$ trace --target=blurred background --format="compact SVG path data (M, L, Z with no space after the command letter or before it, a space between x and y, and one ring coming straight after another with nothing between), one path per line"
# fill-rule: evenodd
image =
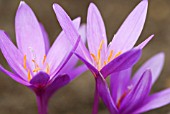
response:
M26 3L32 8L40 22L43 23L49 35L51 45L61 30L54 13L52 6L53 3L57 3L61 5L68 13L72 19L78 17L76 16L81 16L83 24L86 22L87 9L90 2L94 2L98 7L103 17L107 31L108 40L111 41L112 37L126 17L132 10L141 0L25 0ZM149 0L149 8L147 18L144 29L141 36L137 43L138 44L152 34L156 34L155 35L154 39L144 48L143 55L139 63L135 66L135 70L145 61L155 54L162 51L165 52L166 57L166 61L162 72L159 79L156 83L152 89L152 92L156 92L166 88L170 87L170 48L170 0ZM49 105L49 114L90 114L92 110L93 101L94 85L94 80L92 74L89 72L87 72L68 85L58 91L52 98ZM17 83L7 76L0 72L0 114L37 114L37 108L34 94L27 88ZM14 23L15 14L20 1L21 0L0 0L0 28L6 31L10 36L13 42L15 42ZM165 107L148 112L145 114L170 114L170 105L165 106ZM99 114L109 114L106 108L101 101L100 106ZM6 67L8 67L1 53L0 54L0 63Z

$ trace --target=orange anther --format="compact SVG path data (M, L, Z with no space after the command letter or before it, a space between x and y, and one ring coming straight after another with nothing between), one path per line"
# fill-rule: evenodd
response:
M43 61L43 65L45 63L46 59L46 55L44 55Z
M26 68L26 55L24 55L23 64L25 70Z
M46 73L49 74L50 72L50 67L48 63L47 62Z
M30 70L28 70L28 81L30 81L32 77L31 76Z
M122 54L122 52L120 51L113 57L115 58Z
M112 58L113 54L113 50L111 50L109 55L108 58L108 62L110 62Z
M97 58L92 52L91 55L95 62L97 63Z

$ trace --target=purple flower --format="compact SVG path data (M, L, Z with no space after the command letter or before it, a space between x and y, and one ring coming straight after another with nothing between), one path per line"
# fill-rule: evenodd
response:
M111 114L137 114L145 112L153 109L158 108L167 104L170 104L170 89L167 89L157 93L151 94L152 95L149 94L153 84L154 84L157 79L158 78L163 66L164 62L164 55L163 53L159 53L150 59L146 62L144 64L134 75L132 79L131 78L131 72L132 68L115 73L111 74L110 85L110 91L107 85L106 80L101 76L97 79L98 85L97 84L99 94L107 107ZM113 112L113 110L117 110L117 112Z
M102 75L105 78L114 72L118 72L122 70L124 70L131 67L137 62L140 57L141 53L141 49L152 39L153 35L152 35L147 39L139 45L137 47L133 48L142 31L146 17L147 12L148 2L147 0L143 0L130 14L124 22L120 28L114 36L113 40L111 42L107 47L107 38L104 23L100 13L97 8L93 3L91 3L88 10L87 19L87 39L89 51L81 41L78 47L75 52L76 55L86 64L89 69L93 74L97 81L98 75ZM74 26L70 18L67 14L58 4L54 4L53 7L59 22L71 43L74 44L77 39L79 36L78 32ZM98 97L98 91L96 87L95 98L94 109L93 114L97 113Z
M136 42L143 28L146 16L148 3L146 0L140 3L132 12L127 18L118 31L115 35L111 43L107 46L107 40L105 28L101 15L96 6L92 3L90 5L88 10L87 21L87 40L89 49L88 51L84 44L80 42L80 44L76 50L75 54L87 65L92 72L98 74L98 72L102 73L102 74L105 78L110 74L113 72L122 70L128 68L134 64L139 58L141 53L141 50L153 36L153 35L139 46L138 48L134 49L132 49ZM66 13L58 4L54 4L53 7L59 22L71 43L74 44L77 39L79 35L72 22L70 18Z
M16 81L28 87L36 93L39 110L39 114L47 114L47 106L49 98L51 97L53 93L63 86L67 84L74 79L79 75L87 69L84 65L74 68L78 60L76 56L72 56L73 52L77 47L80 39L77 40L74 45L71 45L69 41L68 41L64 32L61 32L54 43L50 49L49 46L48 36L42 24L39 23L35 15L29 6L24 2L22 0L16 14L15 23L16 39L18 48L13 44L8 36L4 31L0 30L0 48L4 56L7 61L13 72L7 70L0 65L0 70L9 76ZM73 21L73 22L77 30L80 24L80 19L78 18ZM72 55L71 62L69 60Z

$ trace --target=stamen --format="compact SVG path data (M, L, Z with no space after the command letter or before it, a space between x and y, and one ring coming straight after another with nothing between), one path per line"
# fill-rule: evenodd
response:
M104 65L108 64L107 63L106 59L104 62Z
M28 71L28 81L30 81L32 77L29 69Z
M25 70L26 68L26 55L24 55L24 57L23 64Z
M34 68L33 72L38 72L40 70L42 69L38 66L38 65L35 60L32 60L32 61L35 65L35 70Z
M39 67L35 60L33 60L31 61L35 64L35 68Z
M97 69L100 70L103 64L101 62L101 52L103 47L104 41L103 39L100 43L97 53L97 55L94 55L92 52L91 55L93 59L95 63L96 61ZM106 62L106 60L104 64L108 63Z
M34 69L33 72L37 72L42 69L38 67Z
M101 52L104 42L104 41L103 39L100 43L100 45L98 51L97 58L99 62L101 57Z
M122 52L120 51L113 57L115 58L122 54Z
M118 101L117 106L119 109L121 104L121 103L124 98L125 98L128 93L129 92L124 92L123 94Z
M127 91L125 91L118 101L117 106L119 109L122 101L131 90L133 86L134 85L130 85L127 87Z
M111 50L109 55L108 58L108 62L110 62L112 58L113 54L113 50Z
M92 52L91 55L95 62L97 63L97 58Z
M101 61L99 59L98 64L98 70L102 69L101 68Z
M50 67L48 63L47 62L46 73L49 74L50 72Z
M45 63L46 59L46 55L44 55L43 61L43 65Z

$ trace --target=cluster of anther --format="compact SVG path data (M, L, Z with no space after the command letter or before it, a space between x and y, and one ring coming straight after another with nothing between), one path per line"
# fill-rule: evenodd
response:
M28 72L27 77L28 75L28 80L29 82L32 78L31 72L29 68L27 68L27 62L26 64L27 60L27 56L25 55L24 54L23 65L24 69ZM42 70L37 63L35 59L32 59L32 63L33 61L35 68L31 71L35 73L36 73L40 71L41 70ZM46 63L46 69L45 71L48 75L50 72L50 67L48 63ZM46 55L45 54L42 62L44 66L46 59Z
M104 60L104 63L100 62L102 61L101 58L101 53L104 42L104 41L103 39L100 43L97 54L97 57L95 54L91 53L91 55L94 61L97 66L97 69L100 70L101 70L102 67L107 64L112 60L116 58L117 57L123 53L120 51L116 54L113 56L114 52L115 51L111 50L107 59L108 60Z

